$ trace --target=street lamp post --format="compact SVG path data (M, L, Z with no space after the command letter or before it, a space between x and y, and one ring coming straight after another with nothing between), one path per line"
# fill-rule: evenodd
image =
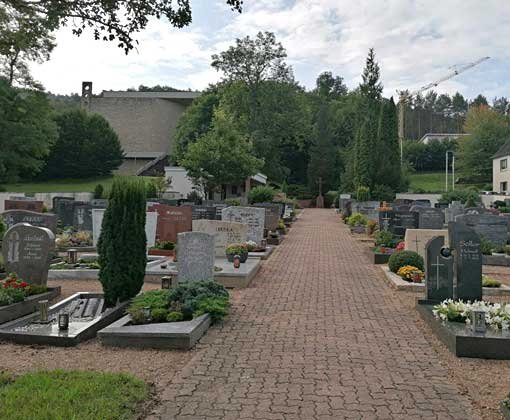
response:
M451 162L452 160L452 191L456 190L455 189L455 157L454 152L450 150L445 152L445 159L446 163L445 170L445 191L448 192L448 174L449 154L451 153L452 157Z

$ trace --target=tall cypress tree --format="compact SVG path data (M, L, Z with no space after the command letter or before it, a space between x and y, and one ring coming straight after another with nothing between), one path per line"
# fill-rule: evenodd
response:
M100 266L99 279L102 284L107 306L114 306L118 300L122 302L136 296L143 286L147 259L147 241L145 232L146 212L146 199L145 184L143 179L116 178L113 183L109 199L109 204L103 218L101 234L98 244L99 262Z
M384 185L390 188L394 191L398 190L400 184L401 168L399 153L398 128L398 122L397 109L392 97L390 100L384 100L380 111L377 140L377 144L375 156L377 163L377 172L375 182L378 185Z

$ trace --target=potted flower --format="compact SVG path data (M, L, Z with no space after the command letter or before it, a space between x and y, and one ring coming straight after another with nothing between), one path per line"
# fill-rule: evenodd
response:
M233 262L234 261L234 257L235 255L239 255L241 260L241 263L245 263L248 257L248 247L243 243L234 243L236 244L231 244L226 247L226 256L229 262Z
M424 272L416 267L409 265L407 265L402 267L397 271L397 275L399 275L403 280L414 283L422 283L422 282L424 278Z
M277 229L276 229L279 234L282 235L286 234L286 227L283 219L279 219L278 225Z
M257 248L257 243L254 241L248 240L250 241L245 242L245 244L248 250L248 252L255 252L258 247Z

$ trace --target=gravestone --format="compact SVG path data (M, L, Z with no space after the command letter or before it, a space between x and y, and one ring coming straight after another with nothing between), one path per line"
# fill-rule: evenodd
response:
M448 227L450 247L454 252L454 279L455 291L454 295L456 299L473 301L482 299L482 264L481 243L480 236L472 229L461 223L455 222L451 222Z
M453 298L454 294L454 277L453 266L454 264L452 256L447 257L443 255L441 251L445 243L445 238L441 236L439 237L434 237L427 241L425 257L426 299L432 302L440 302L446 299Z
M419 229L442 229L444 226L444 213L441 209L421 207L416 207L416 208L419 215L418 219L419 219L418 223Z
M453 201L445 211L445 221L448 225L449 222L453 222L455 221L455 217L459 215L464 214L464 207L461 203L460 201Z
M193 231L207 233L213 235L215 240L215 257L225 257L226 253L225 252L227 245L234 243L243 243L247 241L247 225L242 223L211 220L193 220Z
M191 206L187 206L191 208L192 212L192 220L198 220L202 219L211 220L216 220L217 216L217 211L216 207L212 206L205 206L193 205Z
M146 232L147 246L149 248L155 245L156 234L158 215L156 212L147 212L146 215L145 234ZM106 209L92 209L93 239L93 246L96 247L101 233L103 217Z
M405 249L416 252L420 255L425 259L426 255L426 246L429 241L433 238L438 237L442 237L445 239L445 243L448 243L448 229L407 229L405 233Z
M72 226L81 231L92 231L93 227L92 218L92 212L93 208L91 204L84 202L74 202L73 205L73 213ZM99 207L100 209L104 209L106 207Z
M361 202L352 202L352 213L359 213L365 215L368 219L376 221L379 219L379 213L380 201L365 201Z
M4 210L23 210L41 213L44 207L44 201L34 200L30 198L26 198L22 198L5 200L4 205Z
M178 255L177 266L179 282L213 280L215 253L214 236L203 232L185 232L178 234L178 246L177 251Z
M178 234L184 232L188 232L192 230L192 208L189 206L183 206L177 207L164 204L154 204L148 207L148 210L152 212L156 212L158 216L157 222L156 237L159 241L171 241L175 243L177 240Z
M2 217L8 229L9 228L19 223L27 223L33 226L46 228L50 229L54 234L57 229L57 215L50 213L41 213L25 210L9 210L2 213Z
M380 210L379 213L379 225L382 230L387 230L396 235L400 236L404 236L407 229L418 229L418 212L397 211L391 210Z
M253 241L260 245L263 238L266 210L262 208L250 207L229 207L222 210L222 220L241 223L248 225L247 232L247 240Z
M73 211L75 199L71 197L63 197L57 196L52 198L52 212L57 215L57 218L63 226L71 226L73 223Z
M20 223L9 228L4 237L2 244L2 254L7 272L12 272L17 274L19 278L31 284L46 285L50 260L55 246L55 236L53 232L47 228L32 226L27 223Z
M418 199L413 201L412 206L419 206L428 208L432 207L431 202L430 200L426 199Z
M493 244L499 246L506 245L508 236L508 229L506 220L499 216L488 213L480 214L475 214L474 213L455 216L455 222L464 224L475 231L478 234L484 237Z
M265 221L264 228L274 232L277 228L281 215L281 208L279 204L271 203L257 203L252 206L254 207L266 209L265 217Z

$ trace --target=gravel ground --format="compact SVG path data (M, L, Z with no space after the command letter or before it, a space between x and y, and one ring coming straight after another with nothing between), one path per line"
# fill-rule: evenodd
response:
M157 403L158 395L172 380L175 373L183 368L194 355L200 345L194 350L190 351L124 349L103 347L96 338L71 348L67 348L43 346L29 346L0 342L0 371L6 371L16 375L35 370L48 369L71 369L130 373L144 380L151 385L154 392L154 403ZM102 291L100 283L96 281L48 281L49 286L62 285L62 294L57 300L63 299L75 293L83 291ZM145 284L144 290L159 288L157 284Z

